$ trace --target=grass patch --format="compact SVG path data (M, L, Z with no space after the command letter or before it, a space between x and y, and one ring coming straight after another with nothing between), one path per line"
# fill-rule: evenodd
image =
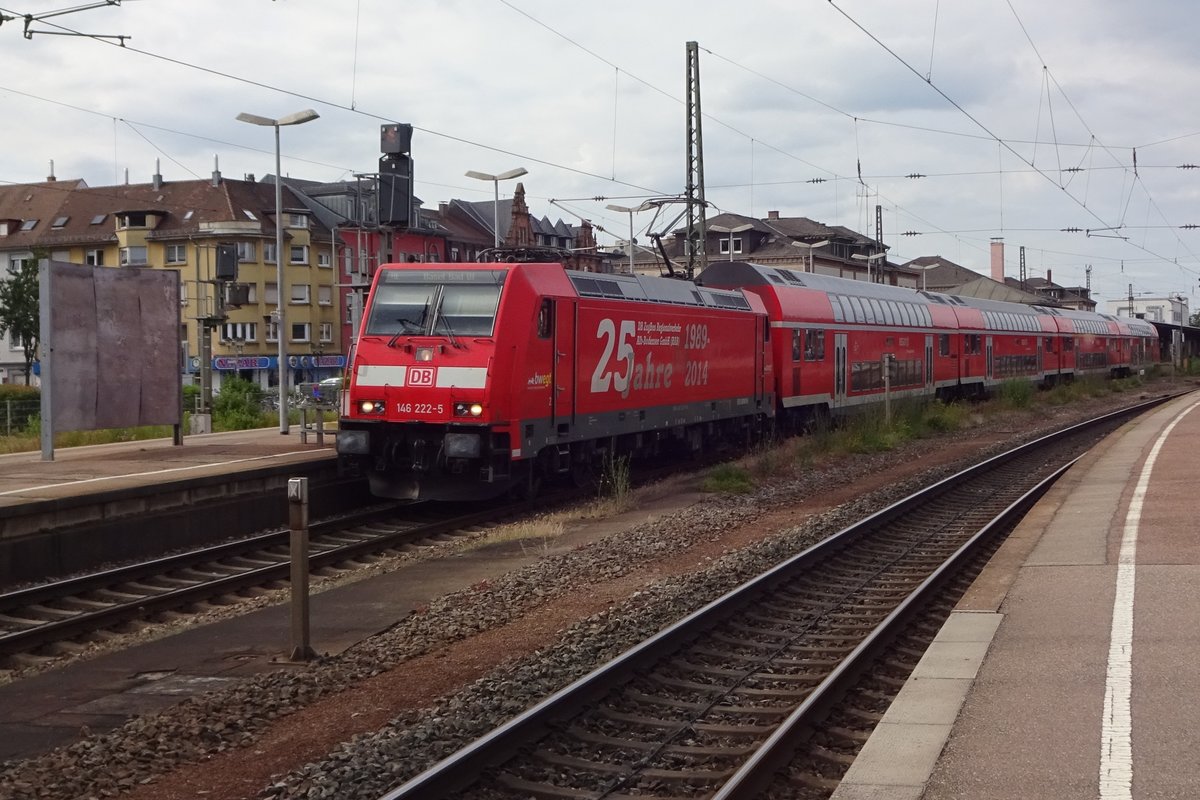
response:
M504 525L489 532L470 544L466 549L473 550L494 544L515 542L519 544L523 553L535 552L544 553L549 550L550 544L565 532L565 520L557 517L543 518Z
M745 494L753 490L754 482L749 471L744 467L733 464L722 464L713 468L703 482L702 487L705 492L716 493Z
M996 400L1002 407L1010 409L1025 409L1032 406L1035 388L1032 383L1022 380L1006 380L999 385L995 394Z

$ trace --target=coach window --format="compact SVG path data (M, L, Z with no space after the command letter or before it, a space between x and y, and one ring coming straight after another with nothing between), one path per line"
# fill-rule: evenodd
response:
M950 355L950 334L939 334L939 355L944 357Z
M1047 353L1054 353L1054 339L1051 337L1044 337L1044 351Z
M542 299L537 318L537 334L538 338L550 338L552 330L553 310L552 300L548 298Z
M807 361L823 361L825 357L825 331L818 329L805 329L805 335L804 358Z
M798 328L793 330L792 355L792 361L798 361L801 359L801 332Z

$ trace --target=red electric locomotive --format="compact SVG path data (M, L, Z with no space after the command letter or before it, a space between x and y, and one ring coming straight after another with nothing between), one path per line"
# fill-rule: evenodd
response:
M697 449L713 440L744 440L748 433L762 429L774 413L773 376L766 311L756 296L717 290L671 279L573 272L551 263L385 264L375 274L354 356L346 404L336 440L342 466L367 474L373 494L390 498L473 499L534 488L542 478L561 474L589 475L603 457L637 451L643 455L668 445Z

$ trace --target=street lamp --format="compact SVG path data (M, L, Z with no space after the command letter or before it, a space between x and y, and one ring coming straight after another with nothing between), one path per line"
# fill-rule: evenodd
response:
M867 276L868 283L872 280L871 275L871 263L880 259L886 258L886 252L869 255L857 254L850 255L852 259L866 262Z
M633 214L645 210L653 206L645 202L636 207L628 207L612 204L606 205L606 208L613 211L629 214L629 239L628 243L629 265L629 274L634 274L634 237Z
M289 434L286 369L285 308L285 278L283 254L283 230L280 158L280 127L305 123L317 119L320 115L314 110L308 109L273 119L243 112L237 115L236 120L260 126L273 127L275 136L275 212L277 279L277 325L279 384L279 425L281 434Z
M734 260L733 234L742 232L752 229L754 225L748 223L733 227L728 227L711 224L707 226L708 229L722 233L729 233L728 239L729 243L728 252L730 261Z
M813 251L814 249L827 246L831 243L828 239L812 244L796 241L791 242L792 246L807 248L807 253L806 272L811 273L815 273L815 267Z
M466 171L465 176L472 178L493 182L494 186L494 245L497 249L500 245L500 237L498 223L498 205L499 201L498 188L498 182L522 176L528 173L524 167L518 167L496 175L475 171Z
M934 262L926 265L910 265L922 271L922 291L927 291L927 281L926 277L928 271L943 266L938 262Z

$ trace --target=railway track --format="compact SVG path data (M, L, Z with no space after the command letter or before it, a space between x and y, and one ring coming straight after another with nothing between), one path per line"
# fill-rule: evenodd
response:
M290 567L289 530L279 530L243 539L0 594L0 659L31 653L40 648L74 640L136 620L257 589L287 583ZM422 510L422 506L387 507L310 524L309 565L313 572L473 526L495 523L500 516L517 512L528 506L521 504L501 509L480 507L452 516Z
M383 800L465 797L486 800L517 798L669 798L828 797L940 623L988 553L1051 483L1101 436L1163 400L1156 400L1049 436L986 461L883 510L777 566L604 665L390 793Z

